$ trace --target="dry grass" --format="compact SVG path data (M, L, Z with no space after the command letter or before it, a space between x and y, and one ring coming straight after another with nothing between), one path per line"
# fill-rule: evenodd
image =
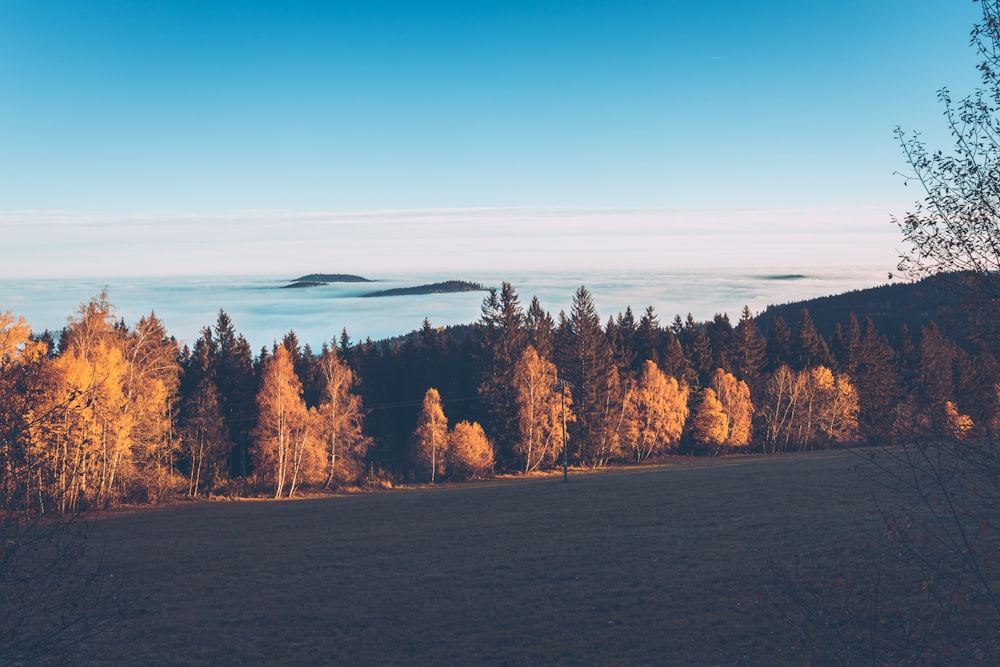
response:
M551 477L289 501L206 503L101 518L91 539L105 543L108 563L142 591L141 601L120 625L80 657L90 664L632 664L770 664L799 662L777 619L755 601L770 574L768 559L822 561L837 547L860 547L882 529L859 470L866 460L847 451L775 458L737 457L718 460L686 460L676 465L572 475L568 484Z

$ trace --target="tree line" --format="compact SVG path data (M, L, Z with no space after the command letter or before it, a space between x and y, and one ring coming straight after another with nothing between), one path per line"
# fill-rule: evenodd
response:
M59 334L33 334L27 322L8 313L0 314L0 451L4 510L67 513L119 503L154 502L179 495L238 494L292 495L302 488L330 489L361 484L476 478L498 473L529 473L559 466L564 455L572 465L599 466L656 460L673 454L716 455L738 451L771 452L897 442L918 432L946 432L962 438L996 434L1000 426L1000 375L994 355L980 336L951 340L931 321L914 334L903 324L893 337L851 314L827 340L817 329L805 307L793 326L777 315L763 333L746 307L735 326L724 313L703 324L677 316L665 327L651 306L637 318L630 308L603 322L586 287L576 290L570 311L553 318L534 297L526 308L512 285L505 283L485 297L478 322L466 327L436 328L425 320L421 329L397 340L353 344L346 330L316 353L292 332L255 354L224 311L190 346L181 346L153 313L131 326L119 319L105 292L84 303Z

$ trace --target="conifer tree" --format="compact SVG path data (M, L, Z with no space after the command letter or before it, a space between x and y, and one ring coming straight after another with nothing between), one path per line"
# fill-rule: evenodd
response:
M221 394L224 420L234 447L231 459L231 473L236 476L245 477L250 473L249 452L252 431L256 422L255 398L257 394L257 383L252 354L249 344L242 334L237 334L229 315L220 309L215 328L217 358L215 363L216 381ZM267 357L266 351L262 351L259 361L263 364Z
M897 355L884 336L878 333L870 317L866 317L856 353L850 353L854 340L853 325L848 326L848 336L850 360L847 371L857 390L860 411L859 424L863 433L875 444L886 443L891 440L895 427L897 407L902 399L902 382L899 372Z
M792 346L793 369L802 370L819 366L831 366L831 359L827 344L816 329L807 308L802 308L800 314L800 318Z
M624 404L621 386L611 350L589 291L582 285L574 295L570 317L557 333L557 348L559 364L568 380L573 384L577 419L572 439L577 445L579 459L592 465L601 465L619 454L619 432Z
M659 363L660 367L668 377L673 377L680 381L689 382L694 376L695 372L681 345L680 341L670 328L661 331L659 354Z
M223 418L222 397L217 378L217 342L213 337L210 328L204 327L184 363L181 390L182 397L179 414L181 449L188 475L188 494L194 497L203 491L209 491L229 478L229 459L233 449L233 444Z
M634 378L634 371L637 363L636 348L636 341L638 325L632 312L631 307L627 307L625 313L619 313L617 320L610 319L606 328L608 338L621 379Z
M650 360L660 365L660 351L662 332L657 315L653 306L648 306L639 320L636 331L635 342L635 353L636 363L635 370L639 370L646 360Z
M482 367L482 374L479 390L489 418L488 423L497 448L497 455L502 465L506 465L511 457L511 448L517 436L515 395L512 378L513 368L527 341L524 313L515 290L509 283L503 282L499 292L492 288L481 307L482 314L477 326L480 336L480 352Z
M713 365L716 368L721 368L728 373L734 369L731 361L734 345L734 331L727 314L716 313L711 321L706 325L706 334L711 344Z
M550 314L543 309L537 297L533 297L525 317L525 326L527 334L527 343L534 347L539 356L551 360L553 353L555 325Z
M690 362L695 375L687 380L693 385L706 386L715 367L713 360L712 346L704 330L695 323L693 316L689 313L684 323L683 331L680 337L681 346Z
M766 343L766 351L769 369L774 372L783 365L789 365L793 364L792 345L792 332L785 320L779 315L774 318Z
M955 401L953 367L956 353L953 344L942 334L936 323L932 322L926 326L922 327L919 345L919 387L926 401L928 410L939 412L948 401Z
M758 388L761 383L761 378L767 361L766 342L758 332L755 320L752 316L748 307L744 306L741 315L740 320L734 330L733 372L740 379L746 382L751 389Z
M853 378L856 373L857 369L863 355L861 337L861 328L856 316L851 311L846 330L837 323L834 337L830 346L833 357L841 371L845 372Z

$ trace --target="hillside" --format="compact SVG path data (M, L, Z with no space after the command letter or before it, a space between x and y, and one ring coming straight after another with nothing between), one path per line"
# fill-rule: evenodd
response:
M800 319L802 309L806 307L818 331L828 338L833 335L837 322L844 326L853 312L860 322L869 316L880 331L893 335L905 324L913 332L917 332L922 326L934 320L944 331L959 331L970 327L969 313L977 310L976 306L981 305L983 291L994 287L982 283L984 278L967 274L948 274L928 278L915 282L896 282L876 287L779 305L771 305L756 317L758 328L765 333L771 330L775 318L780 316L793 327ZM991 284L996 282L995 277L990 277Z

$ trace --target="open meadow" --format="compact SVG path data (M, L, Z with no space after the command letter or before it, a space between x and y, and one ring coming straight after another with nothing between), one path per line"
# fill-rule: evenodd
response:
M775 589L769 561L815 565L862 547L885 531L874 507L862 455L842 451L763 458L685 459L667 466L572 473L567 484L560 475L285 501L210 502L110 515L96 520L90 542L102 547L108 568L124 578L123 597L131 601L124 620L82 649L86 664L607 664L796 664L803 658L767 591Z

